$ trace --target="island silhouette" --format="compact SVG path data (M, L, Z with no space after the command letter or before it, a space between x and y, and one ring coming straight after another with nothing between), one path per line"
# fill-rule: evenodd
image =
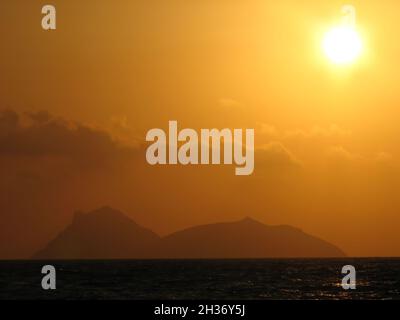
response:
M104 207L88 213L76 212L73 219L72 223L68 226L42 249L34 255L32 259L224 259L259 258L313 258L344 257L345 253L335 245L305 233L297 228L285 225L275 226L266 225L251 218L246 218L239 221L196 226L161 237L152 231L139 225L123 213L110 207Z

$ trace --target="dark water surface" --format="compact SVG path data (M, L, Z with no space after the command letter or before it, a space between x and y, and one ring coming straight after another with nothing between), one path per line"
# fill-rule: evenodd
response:
M321 299L400 299L400 259L277 259L255 260L172 260L162 261L158 260L90 261L0 261L0 299L172 299ZM41 267L46 264L55 265L57 272L57 289L53 291L46 291L41 288ZM342 268L346 264L354 265L357 271L357 289L346 291L341 288Z

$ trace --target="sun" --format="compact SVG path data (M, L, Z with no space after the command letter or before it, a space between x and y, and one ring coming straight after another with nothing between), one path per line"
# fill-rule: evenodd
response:
M362 40L360 36L355 27L346 25L341 25L333 28L326 33L323 40L323 49L326 55L330 61L337 65L346 65L354 62L362 54L363 46Z

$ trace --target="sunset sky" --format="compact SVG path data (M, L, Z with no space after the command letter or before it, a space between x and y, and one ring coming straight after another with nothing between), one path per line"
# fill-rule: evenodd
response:
M268 225L288 224L335 244L351 256L400 256L400 56L400 2L395 0L350 1L357 11L357 27L363 46L362 54L348 65L336 65L325 54L323 48L324 35L341 21L342 1L299 0L263 1L226 0L50 1L57 8L57 31L44 31L41 27L43 1L1 0L0 5L0 25L2 44L0 59L0 258L26 258L42 247L70 222L75 210L92 210L105 204L123 211L140 224L162 235L194 225L235 220L250 216ZM175 166L153 167L145 162L145 134L152 128L168 128L168 120L177 120L180 128L255 128L255 170L252 176L235 176L230 166Z

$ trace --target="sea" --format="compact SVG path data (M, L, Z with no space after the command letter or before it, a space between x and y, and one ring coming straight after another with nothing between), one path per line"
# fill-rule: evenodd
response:
M0 299L13 300L51 299L82 300L216 300L311 300L353 299L362 300L400 299L400 259L379 258L346 258L344 259L283 259L231 260L106 260L72 261L0 261ZM41 282L45 275L41 273L43 265L53 265L56 271L56 290L43 290ZM342 286L342 268L346 265L353 265L356 271L356 289L344 290Z

